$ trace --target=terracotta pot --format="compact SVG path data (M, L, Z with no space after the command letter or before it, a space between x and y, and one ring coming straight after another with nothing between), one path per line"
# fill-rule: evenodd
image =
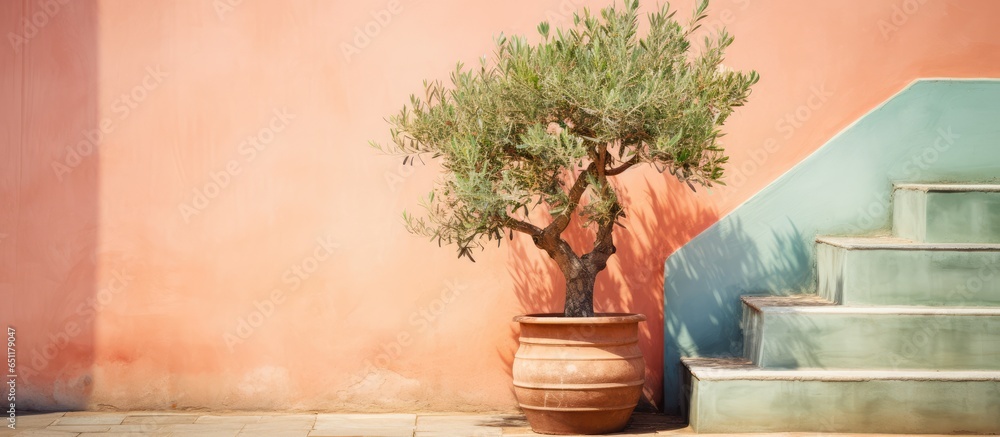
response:
M567 318L559 314L535 314L520 316L513 319L521 325L520 344L513 361L513 381L518 402L534 432L549 434L598 434L615 432L624 429L640 397L643 388L645 365L638 343L638 323L645 320L645 316L638 314L609 313L585 318Z

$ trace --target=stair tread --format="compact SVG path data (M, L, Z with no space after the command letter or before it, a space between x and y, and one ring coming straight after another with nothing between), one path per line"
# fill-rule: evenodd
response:
M841 382L845 381L900 380L963 381L1000 381L1000 370L880 370L850 369L772 369L759 367L744 358L682 358L682 362L695 377L702 381L715 380L804 380Z
M787 296L773 295L749 295L741 296L741 300L747 305L755 309L760 310L766 307L770 308L777 307L803 307L836 305L835 302L825 299L816 294L800 294Z
M986 243L925 243L897 237L887 236L862 237L856 236L820 236L815 239L817 243L855 250L929 250L952 251L1000 251L1000 244Z
M1000 185L994 184L930 184L907 183L903 184L896 184L894 188L899 189L932 192L1000 192Z
M816 295L809 294L792 296L742 296L741 300L748 306L758 311L772 313L814 313L837 314L864 314L875 315L879 314L902 315L943 315L966 316L1000 316L1000 307L976 306L921 306L899 305L859 306L837 304Z

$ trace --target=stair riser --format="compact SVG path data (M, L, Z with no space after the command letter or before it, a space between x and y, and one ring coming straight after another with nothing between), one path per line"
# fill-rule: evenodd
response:
M743 350L744 349L743 357L753 359L752 357L759 357L761 352L762 341L762 327L760 326L763 320L762 313L744 304L741 328L744 334Z
M701 433L800 432L905 433L983 433L1000 432L1000 381L946 381L900 380L843 381L786 380L715 380L701 381L692 376L690 422L694 431Z
M910 305L933 306L1000 306L1000 252L994 251L896 250L852 250L820 243L817 247L818 293L829 300L847 305Z
M764 368L873 369L1000 370L1000 320L1000 315L912 315L884 313L843 314L776 312L761 312L755 328L746 332L746 343L755 345L753 350L748 348L748 358L756 364Z
M1000 243L1000 192L941 192L898 189L894 192L893 203L893 231L896 236L922 242L937 243Z

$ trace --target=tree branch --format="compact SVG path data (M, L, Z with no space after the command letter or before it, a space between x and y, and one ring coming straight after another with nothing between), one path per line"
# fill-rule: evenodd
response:
M597 150L597 175L598 179L601 183L603 185L605 178L606 166L609 158L607 150L607 143L603 144L599 144Z
M563 232L567 227L573 214L578 206L579 202L589 183L586 176L593 173L598 166L592 161L585 170L580 174L568 193L569 202L566 206L563 212L556 216L552 222L545 228L543 232L550 235L557 236Z
M622 208L616 202L611 220L606 223L601 224L597 232L594 247L592 251L582 256L581 260L596 272L603 271L606 267L606 261L617 251L614 245L613 232L614 224L621 212Z
M605 173L606 176L615 176L622 173L629 168L633 166L639 162L639 158L638 153L618 167L607 170Z
M513 218L508 215L507 220L507 226L514 230L530 235L534 238L541 235L544 231L542 229L528 222Z

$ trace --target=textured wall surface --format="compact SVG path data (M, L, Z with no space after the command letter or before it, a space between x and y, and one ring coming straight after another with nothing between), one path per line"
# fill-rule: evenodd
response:
M573 9L605 6L609 1L550 0L507 2L414 1L236 1L13 0L0 2L0 124L0 322L16 328L21 408L242 408L376 410L514 410L509 367L516 344L512 315L561 309L562 280L549 261L523 238L479 254L475 265L402 230L400 211L414 208L438 173L435 165L409 167L369 150L366 141L389 138L383 118L397 110L425 79L445 78L459 59L470 64L491 51L493 34L533 34L539 20L568 25ZM647 359L646 400L657 405L662 397L664 330L663 262L669 254L810 154L847 125L918 77L998 77L996 20L1000 4L990 0L828 2L714 0L708 28L726 25L737 38L726 62L732 68L759 70L762 76L749 104L730 119L724 143L732 156L728 187L693 193L649 168L623 176L629 229L617 235L618 252L598 281L597 310L646 313L640 342ZM852 180L852 168L826 176L833 185ZM587 249L587 232L570 234L574 247ZM724 314L701 313L705 321ZM679 2L684 17L690 2Z

